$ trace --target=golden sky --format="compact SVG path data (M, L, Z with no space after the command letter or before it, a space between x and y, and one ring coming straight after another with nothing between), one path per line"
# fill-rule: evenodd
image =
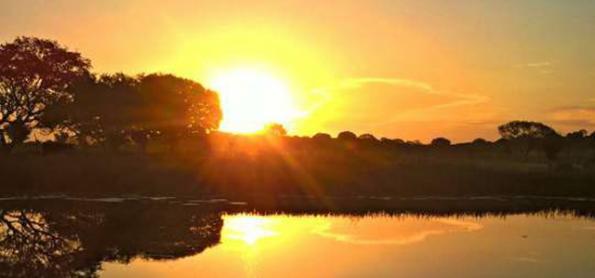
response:
M446 136L456 141L469 140L477 137L496 138L496 126L505 121L519 119L543 121L564 132L580 128L595 129L595 1L558 1L554 0L496 1L459 0L455 1L384 0L368 1L274 1L172 0L168 1L128 0L79 1L71 0L2 0L0 4L0 41L9 41L20 35L37 36L56 40L92 59L95 72L123 72L131 74L146 72L167 72L193 79L209 87L216 87L217 81L239 72L262 73L258 78L275 81L263 84L283 84L279 90L289 95L277 103L285 113L281 120L293 134L309 135L321 131L333 134L345 130L395 138L428 140L438 136ZM259 102L261 111L275 105Z

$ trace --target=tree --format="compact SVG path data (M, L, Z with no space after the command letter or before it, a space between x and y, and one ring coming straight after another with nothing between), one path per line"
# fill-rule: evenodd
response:
M431 145L435 147L444 147L452 145L450 140L443 137L439 137L437 138L436 138L431 141Z
M33 128L39 128L39 119L48 108L57 103L71 98L68 88L76 80L89 74L90 61L82 57L79 53L71 51L54 41L29 37L20 37L11 42L0 45L0 144L5 144L7 136L13 144L21 143L26 139Z
M588 134L587 130L583 129L580 130L568 133L565 138L576 141L581 140L587 138Z
M272 123L267 125L266 125L263 131L264 133L265 134L271 136L286 136L287 134L287 132L283 125L278 123Z
M139 109L140 117L147 129L160 131L162 133L177 136L186 134L203 134L216 130L219 126L222 116L218 94L213 91L206 89L198 83L191 80L177 77L173 75L163 74L152 74L139 77L139 87L140 93L145 101Z
M329 134L325 133L317 133L311 138L315 141L318 142L329 142L333 139L332 138Z
M554 129L542 123L537 122L523 121L513 121L497 127L502 138L509 140L524 138L543 138L547 137L551 135L556 135L557 133Z
M403 145L408 144L405 141L405 140L398 138L394 139L392 139L392 142L397 145Z
M44 124L58 126L75 134L80 144L97 143L106 143L114 147L120 142L126 141L127 131L133 127L140 120L137 114L138 108L142 106L142 97L138 88L138 79L119 73L111 75L91 76L76 82L71 86L72 100L62 102L47 109L41 119Z
M543 139L543 150L547 158L550 162L553 162L558 159L558 156L564 146L563 138L561 136L557 135L552 135Z
M367 133L359 136L358 139L367 142L372 142L372 143L380 141L373 135L368 133Z
M474 145L482 146L488 144L489 142L483 138L477 138L473 140L472 143Z
M82 139L90 138L96 142L103 142L115 148L130 139L142 147L152 138L159 137L171 143L185 136L209 133L217 128L221 119L221 112L218 95L214 92L206 89L196 82L171 75L154 74L136 77L132 77L122 74L115 74L89 78L74 85L73 90L73 101L57 106L45 115L44 120L51 122L57 121L75 132Z
M520 147L525 158L527 158L531 151L536 147L538 142L543 139L559 135L554 129L542 123L526 121L513 121L497 127L502 139L506 140L512 144Z
M339 139L341 141L355 141L357 138L356 134L350 131L343 131L338 134L337 139Z

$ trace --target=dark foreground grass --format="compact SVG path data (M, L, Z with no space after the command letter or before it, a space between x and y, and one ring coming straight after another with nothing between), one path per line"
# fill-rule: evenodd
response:
M227 154L215 153L181 153L162 155L78 151L76 152L46 155L10 155L0 157L0 196L62 194L82 196L148 195L153 196L223 196L239 200L248 199L258 196L262 199L284 196L307 196L315 198L338 196L376 196L380 197L435 196L513 196L517 195L595 197L595 173L592 169L556 170L545 164L511 161L499 159L471 158L446 154L364 152L323 154L319 153L279 152L260 155L240 153Z

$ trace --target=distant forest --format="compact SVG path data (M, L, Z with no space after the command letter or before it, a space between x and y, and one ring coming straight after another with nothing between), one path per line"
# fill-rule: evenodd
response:
M258 135L234 135L216 131L223 116L217 93L194 81L163 73L137 75L92 73L90 60L54 41L29 37L21 37L0 46L0 176L11 186L1 189L3 194L15 193L17 189L26 192L73 192L72 183L80 184L79 190L86 193L111 186L110 192L183 192L187 191L253 193L259 190L278 193L333 194L363 193L418 194L431 193L442 194L525 193L565 195L595 195L595 132L580 130L563 135L543 123L528 121L512 121L497 127L501 138L494 142L479 138L467 143L453 144L446 138L435 138L430 144L387 138L378 138L371 134L358 135L349 131L340 132L336 137L321 132L311 137L289 136L282 125L272 123Z

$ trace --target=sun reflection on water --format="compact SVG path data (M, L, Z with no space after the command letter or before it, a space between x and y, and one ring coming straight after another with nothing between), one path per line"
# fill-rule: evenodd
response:
M541 277L545 274L535 269L535 264L547 261L557 261L567 267L575 266L575 258L586 264L592 259L592 249L584 248L592 235L593 223L575 220L571 226L555 225L560 220L544 218L540 216L511 216L504 219L492 216L479 219L474 217L425 217L417 215L390 216L386 215L375 215L358 217L325 215L274 215L228 214L222 216L224 223L221 231L220 243L195 255L174 260L161 261L138 259L127 264L111 263L102 264L102 277L128 277L132 276L155 277L196 277L198 273L206 277L437 277L445 276L460 277L460 270L472 271L472 277L479 277L487 271L483 269L468 269L465 263L471 259L482 265L489 265L494 273L510 273L522 266L528 271L537 271L532 276ZM579 256L570 257L552 251L566 245ZM561 242L551 240L552 235L566 236L570 233L577 236ZM435 257L444 258L440 260L426 260ZM520 236L528 233L529 238Z
M225 228L222 234L224 239L238 240L248 245L253 245L262 239L279 235L273 230L277 221L260 216L241 215L235 217L227 218L225 222Z
M428 237L457 232L472 232L484 228L480 224L470 221L442 218L438 218L422 220L414 218L408 218L395 222L380 221L374 218L364 218L353 221L345 217L328 218L324 217L310 217L298 218L279 215L273 216L264 216L245 214L224 216L225 225L221 234L226 244L240 243L247 246L260 247L265 244L269 245L277 243L295 240L300 237L319 236L323 239L352 244L409 244L426 240Z

